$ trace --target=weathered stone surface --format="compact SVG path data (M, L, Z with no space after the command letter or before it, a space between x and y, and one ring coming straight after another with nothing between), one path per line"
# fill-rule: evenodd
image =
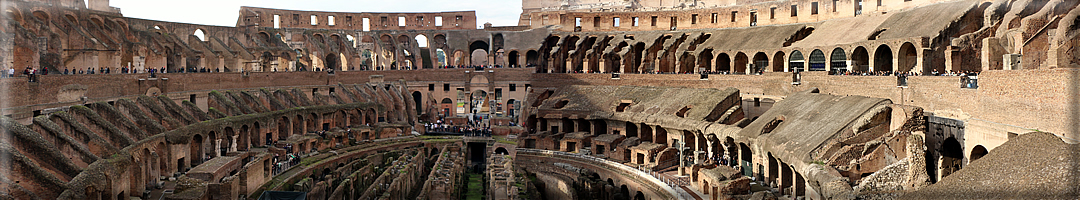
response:
M749 177L743 177L728 182L719 189L720 194L731 195L742 195L749 194L750 188L750 183L751 181Z
M778 200L776 194L766 191L761 191L753 193L750 197L749 200Z

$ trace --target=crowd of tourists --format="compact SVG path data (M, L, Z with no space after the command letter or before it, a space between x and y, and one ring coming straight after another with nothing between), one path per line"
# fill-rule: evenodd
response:
M454 125L440 119L433 123L426 123L424 124L426 132L431 133L456 134L454 135L460 134L465 136L476 137L490 137L492 132L490 126L483 126L477 123L470 123L466 126L462 126Z

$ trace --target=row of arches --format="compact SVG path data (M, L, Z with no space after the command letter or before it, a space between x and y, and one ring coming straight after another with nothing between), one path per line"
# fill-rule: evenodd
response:
M778 158L774 157L771 152L767 152L768 164L766 179L771 186L779 189L782 195L801 196L805 196L806 186L806 181L802 174L798 172L793 165L789 164Z
M868 72L913 71L917 72L944 71L944 67L926 63L922 57L927 55L919 50L913 42L902 42L896 52L888 43L875 46L854 46L849 49L838 47L831 49L801 49L781 50L774 53L762 52L716 52L710 47L698 47L695 39L691 46L702 50L681 52L678 56L673 55L678 49L665 50L664 48L678 48L681 43L687 40L686 36L675 38L670 35L659 37L653 45L649 46L644 42L630 43L622 42L610 49L605 42L593 43L600 38L595 36L581 37L572 35L562 39L558 36L549 36L541 48L543 62L541 67L537 69L537 73L608 72L629 73L696 73L709 71L742 74L767 72L820 71L845 72L850 71ZM675 42L669 47L663 47L664 42L674 38ZM558 51L547 53L557 47Z
M629 188L626 183L622 183L622 179L614 179L610 177L605 178L598 173L594 172L587 174L585 179L590 181L584 183L585 189L596 194L596 196L592 196L591 194L582 194L587 195L594 199L605 199L628 200L643 200L647 199L642 191L634 191ZM592 185L595 183L598 183L602 185Z
M252 147L269 145L277 141L285 140L294 135L302 135L320 130L325 131L333 127L358 127L377 122L377 112L372 108L362 109L340 110L335 112L322 114L312 113L277 117L273 119L273 126L267 131L262 131L265 123L260 122L249 125L245 124L236 129L232 126L227 126L217 131L210 131L206 133L200 133L191 135L189 153L190 165L179 161L178 166L195 166L211 158L228 154L229 152L246 151ZM369 136L365 135L360 138L366 140Z
M550 131L556 133L587 132L591 135L610 134L617 134L629 138L637 138L639 142L648 142L673 147L680 145L688 147L682 151L684 157L678 158L695 163L703 163L706 159L719 160L727 158L731 166L738 166L741 160L752 164L752 154L748 145L744 143L735 143L734 138L728 137L723 140L719 140L716 135L706 134L696 131L671 129L657 125L652 125L622 121L611 121L600 119L591 120L562 118L558 119L550 119L538 118L533 114L526 119L525 126L530 131ZM627 152L613 152L613 155L621 155L617 159L638 164L657 163L675 164L674 157L669 156L660 159L662 154L637 155ZM562 148L559 145L570 145L570 143L557 142L555 149L566 150L578 149L570 147ZM610 123L620 123L613 127L609 128ZM615 151L616 147L610 147L611 151ZM603 152L608 151L608 148L600 151Z

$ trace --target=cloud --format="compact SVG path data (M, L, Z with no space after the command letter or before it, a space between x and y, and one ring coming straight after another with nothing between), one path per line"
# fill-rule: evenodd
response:
M310 0L306 1L292 0L202 0L168 1L126 0L111 0L111 6L120 8L122 13L127 17L186 23L227 26L235 26L241 6L261 7L281 9L344 12L431 12L476 10L478 26L490 21L494 26L516 26L521 10L521 1L517 0Z

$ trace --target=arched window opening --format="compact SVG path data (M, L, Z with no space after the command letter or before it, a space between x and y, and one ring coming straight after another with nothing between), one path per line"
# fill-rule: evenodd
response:
M201 40L202 41L208 41L207 36L206 38L205 32L201 29L196 29L194 33L192 34Z
M893 54L892 56L891 48L886 45L880 45L875 52L873 67L875 72L886 72L893 71Z
M837 48L832 51L830 58L831 62L830 63L831 70L835 74L842 73L848 71L847 59L846 54L843 49Z
M565 107L568 103L568 100L560 100L560 101L556 103L553 107L553 108L557 109L561 109Z
M826 71L826 60L825 56L821 50L816 49L810 54L809 61L809 71Z
M796 50L791 53L789 60L789 66L788 70L791 72L796 72L805 71L804 66L805 61L802 53L801 52Z
M420 34L416 36L415 39L419 48L424 48L428 47L428 38L424 35Z

